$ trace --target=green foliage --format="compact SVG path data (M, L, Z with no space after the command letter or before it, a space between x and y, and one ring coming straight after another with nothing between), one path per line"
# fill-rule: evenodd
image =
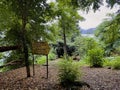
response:
M4 54L0 53L0 59L2 59L3 55Z
M83 10L88 12L88 11L92 9L93 10L95 11L99 9L103 4L103 0L67 0L63 1L61 0L57 0L55 1L63 2L65 6L67 3L68 5L73 6L76 8L78 8L78 7ZM111 7L111 8L115 5L117 4L120 5L120 1L118 0L104 0L107 4L107 6Z
M80 66L89 66L88 61L87 63L87 58L85 57L79 60L81 61L78 62Z
M67 47L67 41L66 43L68 36L71 37L73 33L74 33L79 30L78 27L78 21L82 20L80 21L84 20L83 17L78 14L77 9L74 5L70 5L70 2L73 2L70 0L62 1L60 0L55 1L58 3L55 5L51 4L54 6L54 10L56 11L57 18L57 22L54 23L58 23L59 30L59 34L60 38L62 36L63 39L62 39L64 43L64 54L66 58L67 56L67 49L66 45ZM74 10L74 14L73 12Z
M54 48L55 47L51 47L50 51L48 55L48 59L51 60L55 60L56 58L56 53L55 55L56 52Z
M45 64L46 62L46 56L36 56L35 58L36 64ZM55 60L56 58L56 56L54 52L53 51L52 49L48 55L48 60Z
M95 11L100 8L100 7L103 3L103 1L101 0L83 0L85 1L81 0L78 0L79 6L80 6L82 10L86 10L87 12L91 9Z
M36 57L35 58L36 64L40 64L41 65L46 63L46 56L38 56ZM56 55L54 53L50 53L49 55L48 53L48 60L52 60L56 59Z
M97 42L92 38L88 38L80 36L79 38L78 36L75 40L74 44L76 47L76 53L80 55L80 57L84 57L87 53L89 49L90 50L94 48L99 46Z
M103 57L104 51L100 48L95 48L88 51L87 59L91 67L102 67L103 65Z
M13 21L14 16L15 17L13 12L9 9L7 3L6 5L5 0L1 0L0 3L0 31L6 31L4 30L10 28L11 25Z
M112 68L112 69L116 69L120 70L120 56L115 56L117 57L108 57L104 59L104 67L107 67L105 66Z
M39 56L41 57L37 57L36 62L37 64L41 64L39 65L45 64L46 60L46 56Z
M4 39L6 41L3 41L7 44L11 44L16 45L16 42L18 46L19 45L22 43L22 39L21 35L23 34L21 34L20 25L18 21L17 22L13 22L15 23L11 26L10 30L7 31L5 36Z
M48 59L51 60L55 60L56 59L56 55L54 53L50 53L49 55L48 53Z
M59 65L59 80L62 85L66 86L70 85L70 84L75 82L75 81L80 79L80 75L81 75L79 70L80 68L79 69L79 64L71 61L69 60L64 60L60 62Z
M109 18L107 19L97 27L97 30L96 35L100 41L104 44L105 48L104 46L105 50L106 53L104 53L108 56L109 55L110 57L111 53L118 54L119 54L120 51L118 50L120 45L119 40L120 42L120 31L119 33L120 27L120 23L119 25L120 18L120 14L115 15L117 14L108 14L109 16Z
M106 57L105 59L104 57L104 61L103 66L106 67L112 67L113 62L115 58L113 57Z
M22 1L18 0L14 1L15 0L4 0L0 1L0 30L0 35L2 34L4 37L1 39L0 37L0 44L2 45L14 45L18 44L22 46L22 53L24 53L24 56L21 57L24 58L25 64L27 68L27 76L30 76L29 62L32 62L28 60L29 55L30 45L32 41L32 40L39 41L40 41L42 37L42 39L45 40L51 39L52 41L53 32L47 29L47 22L49 22L52 18L53 17L52 12L50 9L50 7L46 1L46 0L26 0ZM10 57L7 57L5 63L9 62L11 57L12 58L11 61L12 60L17 59L17 55L20 56L18 54L14 53L16 55L10 55ZM2 40L2 44L1 43Z
M88 12L88 11L92 9L93 10L95 11L99 9L103 4L103 0L82 0L77 0L78 6L83 10ZM104 1L106 1L107 5L108 6L112 8L115 4L116 4L120 5L120 4L119 0L105 0ZM73 0L71 0L71 1L72 1Z
M120 57L116 57L116 58L113 63L113 66L112 64L113 69L116 69L120 70Z

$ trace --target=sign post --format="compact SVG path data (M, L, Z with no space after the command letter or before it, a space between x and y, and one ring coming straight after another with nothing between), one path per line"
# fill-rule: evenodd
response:
M48 79L48 55L46 55L46 64L47 76L46 78Z
M42 55L46 55L46 74L47 74L46 78L48 79L48 54L50 50L50 48L47 42L34 42L33 41L32 46L33 60L33 75L35 75L34 66L34 54Z
M35 74L35 70L34 67L35 69L34 64L34 60L35 62L34 57L34 53L33 56L33 77Z
M47 42L36 42L32 43L32 50L33 48L32 53L35 54L44 55L48 55L50 48Z

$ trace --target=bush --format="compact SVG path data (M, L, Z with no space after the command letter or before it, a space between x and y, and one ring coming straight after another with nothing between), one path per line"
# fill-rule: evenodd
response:
M111 61L108 59L104 58L104 61L103 66L106 67L111 67L112 65L112 61Z
M36 63L42 65L40 64L45 64L46 62L46 56L39 56L41 57L37 57L36 62Z
M104 66L107 66L113 68L111 69L116 69L120 70L120 56L116 56L118 57L108 57L104 59Z
M120 70L120 57L116 57L112 65L112 68L115 69Z
M49 55L48 53L48 59L51 60L55 60L56 59L56 55L54 53L50 53Z
M88 51L87 59L91 67L102 67L103 65L103 55L104 53L102 49L100 48L94 48L96 49L92 49Z
M79 67L78 63L73 62L69 60L70 61L66 60L64 60L60 62L59 65L59 80L61 84L61 85L66 86L68 86L75 82L77 80L79 80L80 76L81 75L79 71Z

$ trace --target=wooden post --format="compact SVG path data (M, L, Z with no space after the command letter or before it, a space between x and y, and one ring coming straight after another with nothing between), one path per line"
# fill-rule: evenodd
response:
M35 75L35 71L34 62L35 61L34 58L34 53L33 55L33 77Z
M47 74L46 78L48 79L48 55L46 55L46 74Z

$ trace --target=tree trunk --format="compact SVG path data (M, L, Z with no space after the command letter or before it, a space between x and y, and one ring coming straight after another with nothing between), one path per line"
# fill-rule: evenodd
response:
M23 47L24 57L26 69L27 77L30 77L30 70L28 56L28 48L26 38L26 28L25 30L27 19L27 15L25 10L27 9L25 8L24 7L22 14L22 37Z
M67 52L66 39L66 32L64 28L63 30L63 34L64 46L64 56L66 60L67 58Z
M23 45L24 57L26 69L27 75L27 77L30 77L30 70L28 57L28 47L26 42L25 35L23 37Z
M27 40L26 33L27 32L26 29L27 20L28 12L27 14L28 9L27 6L28 8L27 4L27 0L23 1L25 0L22 1L20 0L19 3L23 3L21 5L21 12L22 26L22 30L21 28L22 33L21 38L22 36L22 41L23 47L24 57L26 69L27 77L30 77L30 70L28 56L28 49L27 42L26 38Z

